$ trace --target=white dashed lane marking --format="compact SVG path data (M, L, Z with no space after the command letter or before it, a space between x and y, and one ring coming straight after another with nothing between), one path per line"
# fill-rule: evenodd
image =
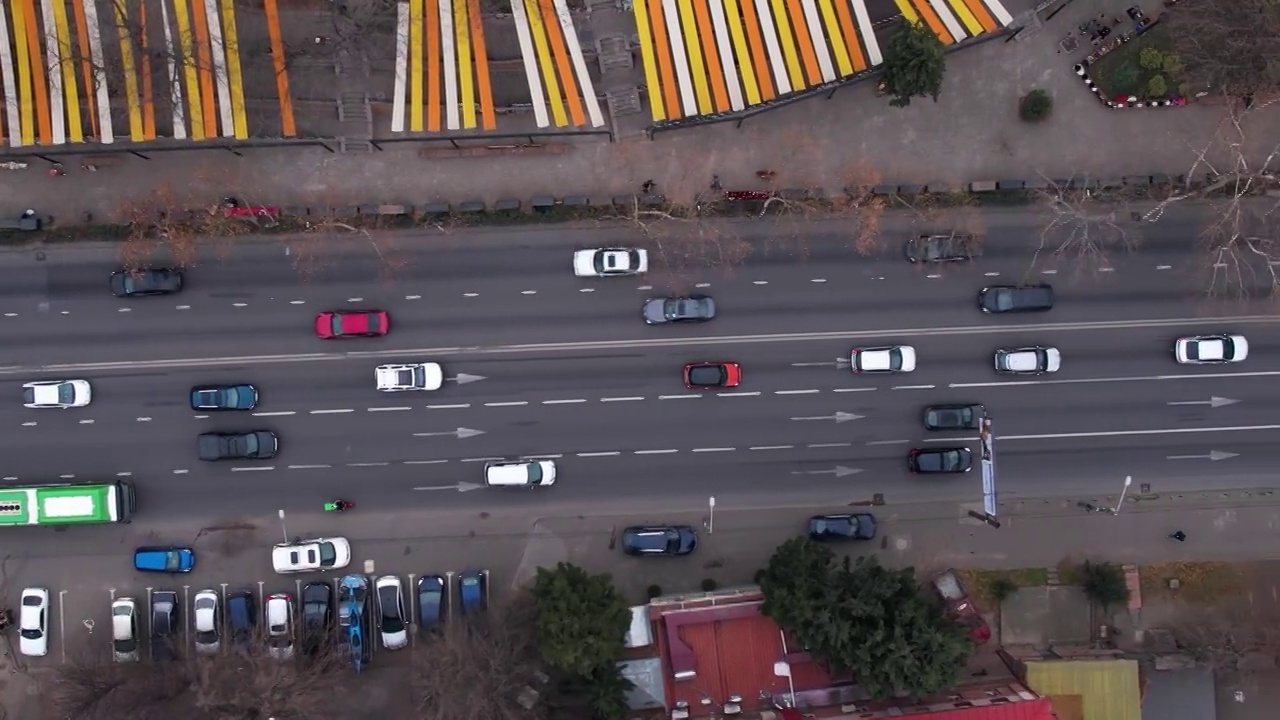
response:
M658 450L641 450L633 451L634 454L639 455L647 455L670 454L678 453L679 449L660 449Z
M412 410L413 408L409 406L396 406L394 407L373 407L365 409L369 412L383 412L406 411Z
M544 405L575 404L586 403L587 399L564 399L560 400L551 400L543 401L540 403Z
M510 401L506 402L497 402L485 403L485 407L508 407L525 406L529 404L527 401Z
M658 400L672 400L689 399L700 398L704 396L697 394L685 394L683 395L664 395L658 396Z
M323 464L317 464L313 465L291 465L287 468L291 470L308 469L324 469L331 468L331 465Z
M731 452L737 449L734 447L723 447L719 448L699 448L691 450L694 453L710 453Z
M272 412L256 412L252 415L258 417L287 416L295 415L297 411L276 411ZM196 416L199 417L209 417L207 416Z
M470 403L464 403L462 404L448 404L426 405L427 409L464 409L472 407Z
M273 466L242 466L240 467L233 467L229 469L233 472L242 472L265 471L271 471L276 468Z
M802 390L786 390L774 391L774 395L793 395L812 394L816 394L821 391L817 389L804 389Z
M621 451L604 451L602 452L594 452L576 453L577 457L587 458L594 457L609 457L621 455Z
M754 451L781 450L792 449L796 446L792 445L773 445L771 446L753 446L748 448L749 450Z
M626 397L615 397L601 398L600 402L626 402L643 401L645 398L641 396L630 396Z
M722 397L753 397L760 396L762 392L757 391L753 392L722 392L716 393L717 396Z
M914 390L933 389L937 386L933 385L906 385L902 386L895 386L891 389L896 390Z
M309 411L309 414L315 415L330 414L345 414L354 412L354 409L322 409L320 410L315 410Z

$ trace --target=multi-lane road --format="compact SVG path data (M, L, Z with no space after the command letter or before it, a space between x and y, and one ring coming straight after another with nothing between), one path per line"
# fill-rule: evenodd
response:
M469 241L428 237L396 241L394 276L366 249L338 251L317 273L299 273L296 255L274 244L246 245L189 269L186 290L178 296L120 301L107 292L111 253L71 247L4 258L0 288L0 382L11 402L0 404L4 479L10 483L129 476L139 487L141 517L226 516L281 507L310 508L338 495L382 511L419 504L462 508L612 503L668 497L679 507L693 497L835 500L882 495L886 503L978 500L981 475L929 477L906 473L909 447L976 445L974 437L925 433L919 417L925 404L980 401L993 417L1002 498L1114 494L1123 475L1135 475L1153 492L1270 486L1272 448L1280 430L1272 409L1280 398L1280 318L1244 305L1208 307L1197 300L1194 283L1203 262L1192 250L1192 228L1168 221L1148 229L1146 245L1081 277L1069 263L1029 265L1036 219L1002 214L993 219L981 260L946 268L910 266L892 241L881 258L858 258L827 225L819 227L804 254L760 252L732 272L657 272L640 279L580 280L571 275L572 249L626 242L626 232L515 230ZM201 463L195 457L195 435L213 429L271 429L281 435L281 454L266 462ZM562 466L556 487L527 493L479 489L485 459L552 455ZM1029 280L1054 283L1059 305L1046 315L985 317L975 306L979 287ZM1175 365L1171 345L1177 335L1229 330L1249 336L1251 357L1241 365L1198 368ZM671 288L714 295L721 315L710 324L688 327L648 327L639 318L640 303ZM391 335L377 340L320 341L310 328L317 310L380 307L392 313ZM26 410L18 400L21 381L53 377L86 378L95 385L91 407L64 411ZM373 389L373 367L389 361L441 361L450 380L439 392L382 394ZM252 381L263 395L256 412L201 416L186 405L192 384ZM859 377L841 363L852 347L909 342L920 354L917 372ZM1064 358L1061 372L1031 379L996 375L991 364L996 347L1057 345ZM744 365L743 387L723 392L690 392L679 381L683 362L732 359Z

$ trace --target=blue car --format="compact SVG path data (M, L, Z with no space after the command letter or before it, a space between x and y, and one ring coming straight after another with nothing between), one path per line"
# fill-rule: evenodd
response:
M349 645L356 671L360 671L369 651L364 642L363 629L366 602L369 591L368 579L364 575L351 574L342 577L339 584L338 599L339 630L341 642Z
M191 572L195 566L196 558L194 549L183 547L142 547L135 550L134 561L135 569L142 572L179 573Z
M461 573L459 581L459 589L461 602L460 606L463 613L468 614L479 613L487 608L487 588L488 572L481 570L476 571L468 571Z
M202 411L251 410L256 407L259 397L258 392L254 386L249 384L237 384L233 385L215 385L199 386L192 388L190 395L190 405L193 410Z

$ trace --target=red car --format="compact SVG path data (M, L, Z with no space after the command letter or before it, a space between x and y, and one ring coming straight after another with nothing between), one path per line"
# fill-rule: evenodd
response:
M318 337L324 339L351 337L376 337L386 335L389 330L389 315L383 310L357 310L355 311L331 311L318 313L315 320L315 331Z
M739 386L742 378L742 373L740 364L732 362L704 362L686 364L683 373L685 387L693 389L731 388Z

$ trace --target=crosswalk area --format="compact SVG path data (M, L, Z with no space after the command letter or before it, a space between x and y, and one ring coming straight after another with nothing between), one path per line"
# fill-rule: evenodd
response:
M866 0L632 0L652 118L656 122L738 111L787 95L856 75L884 62L875 28L898 13L909 22L923 22L944 44L952 45L1010 25L1012 17L999 0L894 0L888 16L874 17Z
M539 128L602 127L605 121L566 0L512 0L509 17L484 19L480 0L404 0L398 4L395 69L391 125L392 132L432 132L470 130L492 131L497 128L495 97L485 33L485 22L513 22L534 117Z
M9 147L54 146L75 143L148 142L164 137L182 140L247 139L253 134L291 137L296 134L275 0L265 0L263 12L256 12L233 0L5 0L0 3L0 88L5 106L0 115L0 137ZM279 93L280 125L263 128L251 128L247 111L240 48L240 14L266 24Z

